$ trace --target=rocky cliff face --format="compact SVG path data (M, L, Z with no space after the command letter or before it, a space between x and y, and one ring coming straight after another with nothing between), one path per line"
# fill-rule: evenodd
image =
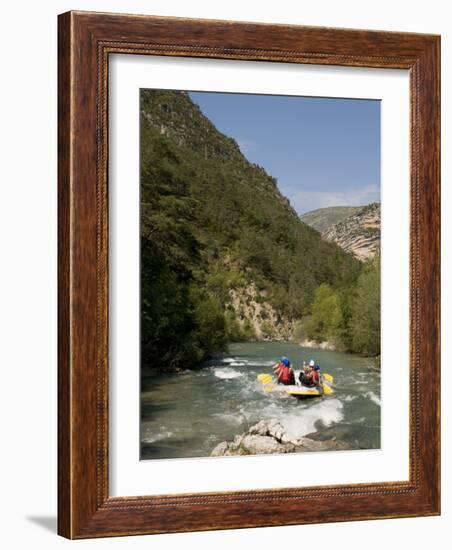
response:
M142 114L147 123L158 131L160 135L165 136L180 147L184 146L194 150L206 159L211 158L229 160L240 162L243 158L238 145L234 139L219 133L208 118L204 116L198 106L190 100L188 93L183 91L176 92L156 90L146 90L142 95Z
M290 340L292 337L294 325L293 321L276 310L268 300L267 292L263 291L258 291L255 285L252 283L245 287L229 290L229 305L233 310L237 321L243 331L251 329L252 333L257 340Z
M357 212L338 223L331 226L322 233L323 238L329 241L334 242L347 252L352 254L361 261L365 261L380 253L380 203L373 203L362 208Z

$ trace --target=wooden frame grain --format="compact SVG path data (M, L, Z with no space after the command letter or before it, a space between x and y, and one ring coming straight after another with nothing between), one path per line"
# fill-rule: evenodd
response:
M69 12L59 16L58 109L59 122L58 139L59 276L58 357L58 532L65 537L78 538L249 527L399 517L437 515L440 509L439 335L440 217L439 77L440 37L431 35L353 30L81 12ZM411 129L410 322L410 481L316 487L137 497L109 497L108 490L108 156L108 60L111 53L198 57L406 69L410 72Z

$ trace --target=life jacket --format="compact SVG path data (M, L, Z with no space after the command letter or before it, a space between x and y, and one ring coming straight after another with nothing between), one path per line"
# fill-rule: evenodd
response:
M317 385L318 385L319 379L319 375L318 371L312 370L307 373L303 373L303 371L300 375L300 382L304 385L308 387L313 387Z
M320 384L319 383L320 378L319 371L315 370L313 370L312 378L312 382L316 385Z
M281 383L288 385L295 384L295 380L293 370L289 367L286 366L280 363L279 368L278 381Z

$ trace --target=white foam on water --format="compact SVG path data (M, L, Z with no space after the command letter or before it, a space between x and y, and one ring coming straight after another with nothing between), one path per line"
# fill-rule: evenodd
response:
M215 413L211 415L211 416L229 424L232 424L239 425L243 423L243 413L239 412L237 413Z
M350 402L357 398L356 394L355 396L351 395L347 395L341 399L343 399L343 401Z
M233 369L227 367L225 368L219 368L221 369L215 368L214 373L217 378L224 379L233 379L238 378L243 376L243 373L237 371Z
M261 385L260 383L252 381L251 383L243 384L241 388L240 389L240 395L241 397L246 399L255 395L256 391L260 391L261 388L257 386L257 384Z
M152 443L166 439L167 439L173 435L173 432L169 431L164 431L151 436L146 436L142 438L142 441L146 443Z
M370 391L365 394L366 397L379 406L381 405L381 401L380 399L374 392Z
M285 415L280 421L290 438L295 439L316 431L316 424L319 420L326 427L339 422L343 419L343 403L338 399L334 398L324 400L303 410L296 413L290 413Z
M263 367L267 367L272 366L275 364L275 361L261 360L250 360L252 361L247 361L247 363L253 366Z

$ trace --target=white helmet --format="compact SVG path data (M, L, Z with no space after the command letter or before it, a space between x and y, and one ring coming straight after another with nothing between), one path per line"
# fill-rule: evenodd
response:
M310 366L313 367L315 366L315 362L312 358L309 363Z

